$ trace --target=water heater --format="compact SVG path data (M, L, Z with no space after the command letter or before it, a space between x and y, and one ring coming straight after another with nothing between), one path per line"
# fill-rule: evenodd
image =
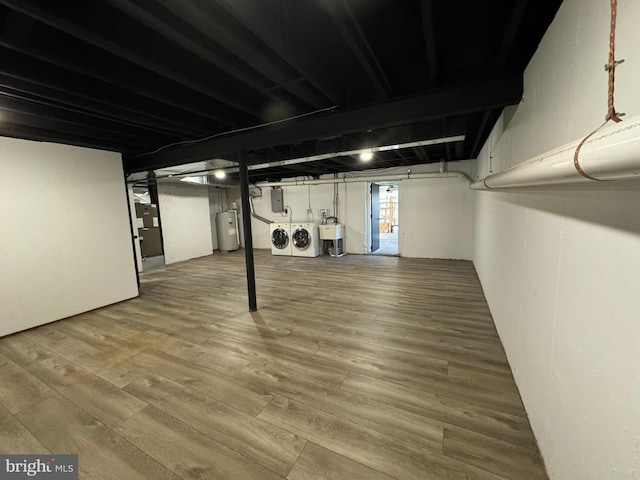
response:
M221 251L233 251L239 249L239 240L237 216L237 212L233 210L229 211L216 213L216 227L218 243L218 246Z

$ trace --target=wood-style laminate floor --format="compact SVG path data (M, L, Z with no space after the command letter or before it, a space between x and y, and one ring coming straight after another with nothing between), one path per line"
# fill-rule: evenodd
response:
M0 339L0 453L79 453L81 478L136 479L367 479L449 479L453 480L546 479L538 450L473 266L470 262L367 256L304 258L271 256L269 251L255 251L259 312L248 314L243 253L219 254L144 273L138 298Z

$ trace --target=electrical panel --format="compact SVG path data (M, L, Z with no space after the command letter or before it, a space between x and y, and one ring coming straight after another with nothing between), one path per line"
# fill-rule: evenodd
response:
M279 213L283 212L284 207L283 202L283 193L282 189L278 188L272 188L271 193L271 207L273 213Z

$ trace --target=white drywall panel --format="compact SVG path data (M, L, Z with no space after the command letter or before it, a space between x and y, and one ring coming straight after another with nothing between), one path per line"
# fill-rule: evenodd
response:
M0 157L4 179L0 195L0 336L33 327L137 296L137 288L127 198L120 154L58 144L36 142L0 137Z
M415 179L400 182L399 189L399 248L402 256L424 258L432 258L471 259L473 248L473 195L466 182L456 178L439 178L437 179Z
M640 249L640 192L623 189L609 191L577 188L503 193L476 193L474 261L551 479L619 480L640 478L640 357L637 352L640 341L640 271L637 260ZM606 109L607 77L601 66L607 61L609 25L609 3L592 0L565 0L526 71L524 100L519 106L506 109L479 156L478 169L480 179L491 170L497 172L570 141L581 138L601 123ZM635 91L640 77L640 28L640 2L620 0L618 10L617 57L627 60L617 71L616 108L631 115L640 113L640 98Z
M212 254L213 248L209 198L208 188L204 186L192 186L187 184L171 183L158 183L158 197L162 226L164 252L166 265Z
M367 214L368 216L370 208L369 185L366 181L341 185L339 191L340 208L341 222L343 218L345 223L346 245L346 252L353 254L362 254L367 253L368 249Z

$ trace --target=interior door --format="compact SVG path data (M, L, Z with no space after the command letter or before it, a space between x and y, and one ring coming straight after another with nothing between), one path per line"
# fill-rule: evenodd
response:
M380 216L379 184L373 183L371 185L371 220L370 224L371 228L371 252L374 252L380 248L380 228L379 224Z

